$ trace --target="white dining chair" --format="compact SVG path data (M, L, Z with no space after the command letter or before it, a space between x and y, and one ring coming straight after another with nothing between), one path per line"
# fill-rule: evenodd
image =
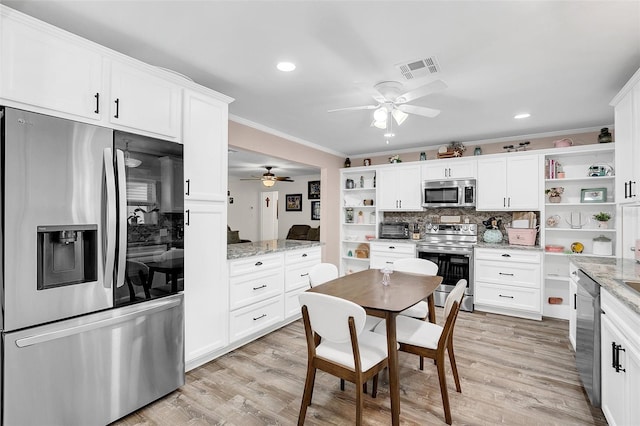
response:
M396 316L396 331L397 339L400 345L400 351L406 352L429 358L434 359L437 368L446 424L452 424L451 412L446 381L444 361L445 357L445 350L448 354L457 392L462 392L453 348L453 332L459 309L467 284L466 279L460 279L445 301L444 312L444 322L442 326L425 321L401 315ZM381 322L374 331L386 337L386 322Z
M363 399L363 388L369 378L373 378L372 398L376 396L378 373L388 366L387 337L364 329L366 314L362 307L345 299L318 293L306 292L299 295L308 350L307 373L298 421L298 425L304 425L307 408L311 403L316 373L319 369L355 384L356 396L356 425L362 425Z
M438 265L430 260L418 258L404 258L393 261L393 270L395 271L432 276L437 275L438 269ZM428 303L423 300L408 308L400 312L400 315L408 316L413 318L426 319L428 315Z
M313 266L309 271L309 278L310 286L313 287L335 279L339 277L338 268L334 265L330 263L321 263ZM377 324L381 321L381 318L367 315L364 329L370 331L374 329Z

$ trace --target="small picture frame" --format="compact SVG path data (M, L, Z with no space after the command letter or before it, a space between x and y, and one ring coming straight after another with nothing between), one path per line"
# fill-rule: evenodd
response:
M317 180L319 181L309 181L308 184L308 199L311 200L318 200L320 199L320 195L321 181Z
M590 188L586 189L581 189L581 203L603 203L607 201L607 188Z
M302 194L286 194L286 198L285 209L287 211L302 211Z
M311 201L311 220L320 220L320 201Z
M370 166L371 164L371 159L367 158L365 158L363 162L363 165L366 166Z

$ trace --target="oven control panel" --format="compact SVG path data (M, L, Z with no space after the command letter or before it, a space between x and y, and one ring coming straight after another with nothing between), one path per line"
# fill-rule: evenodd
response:
M477 224L432 224L431 226L427 225L425 231L426 234L441 234L464 235L477 235Z

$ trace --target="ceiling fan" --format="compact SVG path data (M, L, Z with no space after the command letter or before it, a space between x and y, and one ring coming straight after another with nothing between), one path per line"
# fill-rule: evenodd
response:
M289 177L277 176L270 171L275 167L271 166L264 166L266 169L268 171L261 176L254 176L250 178L239 179L242 180L261 180L263 185L267 187L273 186L277 181L290 182L295 182Z
M375 85L374 89L378 92L372 96L378 104L341 108L327 111L332 112L352 110L374 110L374 119L372 126L385 129L387 128L387 118L390 114L399 126L405 121L409 114L413 114L431 118L435 117L440 114L440 110L427 107L407 104L414 100L447 88L447 85L441 80L436 80L409 91L404 91L403 85L399 82L395 81L384 81Z

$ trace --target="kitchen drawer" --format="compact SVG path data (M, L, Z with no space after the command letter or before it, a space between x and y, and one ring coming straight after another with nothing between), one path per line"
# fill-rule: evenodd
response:
M266 270L268 269L281 268L283 265L283 258L282 254L274 254L276 255L253 256L249 258L240 260L234 260L229 262L229 275L230 277L248 274Z
M309 277L309 270L315 265L320 262L306 262L297 267L291 266L287 266L285 269L285 291L289 291L300 288L310 288Z
M379 252L385 254L401 254L403 258L406 257L415 257L416 249L415 244L408 243L388 242L371 242L370 245L370 252Z
M308 262L319 263L321 258L321 252L320 247L313 247L303 250L299 250L289 251L285 253L285 264L288 265L297 264L300 262Z
M395 253L384 253L372 251L370 256L370 260L371 264L370 268L375 269L381 269L385 267L389 267L393 268L393 262L397 260L411 257L415 257L414 253L410 254L402 253L403 252Z
M230 341L234 342L283 321L284 301L282 296L278 296L244 308L230 312Z
M282 268L256 273L250 274L239 277L232 277L230 280L230 310L232 310L252 304L283 293L284 287L284 278Z
M541 287L540 268L540 264L522 263L512 263L497 261L476 260L475 265L475 278L476 282L486 282L511 286L527 287L539 289Z
M476 281L474 300L475 305L484 305L524 311L540 312L541 307L540 290L531 288L516 287L505 285L482 283Z
M475 248L474 255L476 260L494 260L504 262L517 262L534 263L541 264L541 253L536 251L518 250L513 250L489 249Z
M285 308L284 315L286 320L297 315L301 315L301 308L298 297L299 295L307 290L307 288L301 288L285 293Z

